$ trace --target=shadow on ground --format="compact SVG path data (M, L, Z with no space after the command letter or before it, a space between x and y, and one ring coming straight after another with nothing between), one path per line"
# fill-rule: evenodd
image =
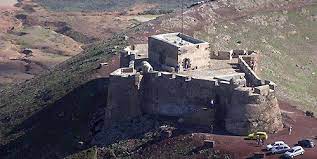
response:
M104 123L97 120L102 120L104 106L106 106L107 98L107 94L109 79L107 78L100 78L88 82L75 89L64 97L52 104L47 106L34 114L15 128L10 134L23 135L5 146L0 147L0 156L4 158L22 158L26 159L47 158L64 158L64 157L82 150L77 146L80 141L85 143L90 140L91 132L90 130L93 125L90 121L94 120L98 123ZM101 118L97 119L99 114Z

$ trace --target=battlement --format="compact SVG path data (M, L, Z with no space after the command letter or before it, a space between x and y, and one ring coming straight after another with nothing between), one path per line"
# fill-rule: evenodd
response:
M174 81L177 83L185 83L185 82L189 84L194 83L202 83L207 82L211 86L210 89L213 87L218 87L224 89L229 89L226 91L230 92L232 88L233 89L239 87L235 90L241 91L242 94L248 95L252 95L256 94L266 96L273 92L274 92L276 86L273 82L269 81L264 81L264 84L252 87L247 86L245 77L245 73L241 73L230 75L218 76L212 79L202 79L195 77L193 77L186 75L174 73L158 71L153 71L143 75L145 79L152 81L159 81L163 84L170 81ZM133 81L138 85L142 82L135 77L141 74L132 68L121 68L111 73L112 80L123 78L129 78ZM250 72L253 71L249 69Z
M276 88L276 84L274 82L266 80L263 80L256 75L256 74L246 61L244 60L245 56L248 57L250 57L250 55L247 55L243 56L239 56L239 61L238 63L241 70L242 71L246 74L247 82L248 82L248 86L253 87L254 87L255 93L261 94L262 95L267 94L271 91L273 91L274 92ZM268 93L263 93L263 92L267 92Z
M240 56L248 56L252 55L257 54L255 51L247 50L232 50L230 51L220 51L212 52L211 54L211 58L221 60L232 60L234 58L238 58Z
M250 67L247 63L243 58L243 56L239 56L238 59L239 59L238 63L241 70L242 71L245 73L249 84L252 86L258 86L263 85L263 82Z
M114 76L125 77L134 76L136 74L136 70L134 68L130 67L125 67L127 68L120 68L111 73L110 76Z
M214 86L218 85L218 82L222 80L218 79L202 79L195 77L194 77L187 75L176 73L167 72L159 71L153 71L143 75L150 80L156 80L157 78L161 78L167 80L174 80L180 82L187 82L196 81L194 82L207 81L213 83ZM225 82L229 85L230 85L230 82Z
M215 52L211 55L211 59L212 58L220 60L232 60L232 56L233 58L232 53L233 52L225 51L217 51L219 52Z
M148 79L155 80L155 78L162 78L170 80L175 80L179 82L190 82L193 80L197 81L202 80L212 81L214 86L235 88L238 87L249 87L253 89L246 89L250 92L247 94L252 94L267 95L270 93L274 92L275 88L276 88L276 84L270 81L260 79L255 72L250 66L257 55L254 51L240 50L231 50L230 52L218 51L231 56L235 56L239 55L238 58L238 64L239 68L242 72L239 73L218 75L212 78L207 78L194 77L187 75L175 72L153 71L148 73L146 76ZM128 63L130 63L129 67L119 69L110 74L113 76L117 76L126 78L127 77L133 76L138 72L130 64L134 65L134 61L133 59Z

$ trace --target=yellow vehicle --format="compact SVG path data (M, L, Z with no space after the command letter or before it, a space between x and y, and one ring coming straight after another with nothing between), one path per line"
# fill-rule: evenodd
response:
M268 138L268 136L266 132L254 132L256 133L252 133L247 136L246 139L252 140L256 140L257 138L258 135L259 137L259 138L263 140L267 140Z

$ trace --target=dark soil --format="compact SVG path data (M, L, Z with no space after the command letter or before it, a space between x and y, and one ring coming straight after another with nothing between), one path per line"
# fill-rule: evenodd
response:
M271 134L268 139L263 146L258 146L256 141L250 140L244 140L244 137L237 136L211 135L216 142L216 149L225 152L229 152L234 155L232 156L237 159L250 157L256 152L266 152L266 159L276 159L281 155L269 155L269 153L264 151L266 145L276 141L283 141L291 147L295 145L299 140L307 138L314 139L317 135L317 119L315 118L307 117L304 112L296 109L297 108L288 103L280 101L280 107L283 112L287 116L287 120L284 119L284 125L290 125L294 128L291 135L288 134L288 128L286 127L281 131L275 134ZM316 148L307 148L304 155L296 157L299 159L315 159L317 155ZM317 140L314 141L317 142Z

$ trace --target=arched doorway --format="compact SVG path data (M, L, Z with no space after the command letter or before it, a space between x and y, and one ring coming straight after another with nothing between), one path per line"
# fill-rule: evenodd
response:
M186 70L191 68L191 60L189 58L185 58L183 61L183 68Z

